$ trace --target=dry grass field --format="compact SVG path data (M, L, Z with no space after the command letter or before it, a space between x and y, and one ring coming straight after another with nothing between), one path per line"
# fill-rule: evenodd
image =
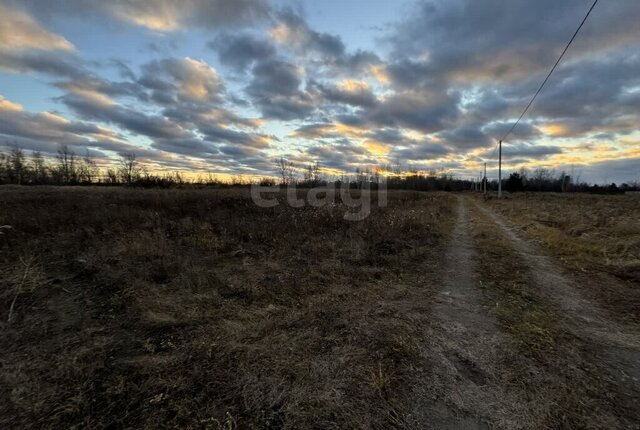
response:
M72 188L6 188L0 191L0 225L9 225L0 237L2 334L1 345L0 428L120 427L265 428L387 427L407 425L407 407L423 341L420 324L428 318L430 292L437 287L436 272L453 207L448 196L392 192L388 208L374 208L371 216L361 222L344 221L344 206L258 209L250 200L248 190L140 190ZM11 324L6 315L18 291Z
M195 189L145 190L118 188L1 187L0 200L0 428L288 428L507 428L632 428L640 426L638 375L638 258L640 201L622 197L525 195L499 201L467 195L389 191L387 207L372 206L372 214L361 222L344 221L345 205L257 208L246 189Z

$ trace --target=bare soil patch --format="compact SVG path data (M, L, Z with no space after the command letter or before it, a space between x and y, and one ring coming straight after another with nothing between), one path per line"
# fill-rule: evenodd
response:
M479 290L478 255L472 244L467 210L465 200L459 199L456 222L446 253L442 290L437 294L432 311L433 320L427 336L429 340L424 354L432 369L425 384L431 392L432 398L429 404L419 406L421 419L430 428L451 428L482 429L495 422L506 400L504 391L496 377L496 358L502 347L501 334L493 317L484 309Z

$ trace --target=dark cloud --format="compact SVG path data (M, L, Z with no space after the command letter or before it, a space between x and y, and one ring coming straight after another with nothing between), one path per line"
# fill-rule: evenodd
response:
M370 51L359 50L354 53L346 53L341 56L334 58L334 64L345 71L356 72L356 73L364 71L368 66L384 64L378 55Z
M266 95L258 96L256 101L264 117L279 120L291 120L307 118L315 109L312 98L307 94L301 92L291 96L284 96L274 95L272 98Z
M538 138L542 134L539 128L531 124L523 122L516 127L509 136L509 141L515 141ZM486 125L482 130L484 134L494 142L498 140L512 128L513 124L512 122L497 122Z
M220 153L219 149L215 144L193 137L192 138L176 139L155 139L151 145L153 148L172 153L185 155L195 157L207 158Z
M247 159L250 159L254 157L257 157L263 154L263 152L256 148L249 146L228 145L224 145L220 147L220 151L236 160L244 161L246 163Z
M127 143L125 137L110 129L91 123L79 121L70 121L52 113L33 113L18 109L17 106L0 97L0 134L5 144L15 142L25 149L30 149L52 154L56 152L60 145L68 145L77 152L82 154L91 148L98 148L109 151L116 152L145 151L141 148Z
M4 51L0 50L0 71L7 71L15 73L40 73L57 77L74 78L82 75L86 72L82 63L77 57L68 54L52 53L46 53L30 51L25 52L21 51Z
M252 81L246 90L253 102L261 111L265 118L285 120L304 118L310 115L316 108L313 98L309 93L300 89L301 81L298 70L293 64L278 60L271 60L254 65L252 71Z
M358 166L372 166L378 164L378 160L372 157L370 153L362 146L345 138L341 138L334 141L319 141L306 150L302 159L307 161L311 160L319 162L322 166L342 171L349 172L353 171Z
M0 121L2 138L14 138L34 147L61 141L106 152L123 147L130 136L144 136L153 148L139 148L162 164L202 169L203 159L226 171L273 170L266 161L277 139L261 130L263 122L245 115L290 122L283 133L292 139L281 147L300 141L307 148L292 155L297 160L324 159L329 167L350 169L379 161L375 158L402 159L415 167L435 158L457 168L482 161L480 157L510 128L539 85L589 5L582 1L422 0L388 32L377 52L348 49L341 37L312 29L301 13L286 9L275 12L266 0L168 0L132 1L67 0L60 2L6 0L17 9L4 14L11 23L0 30L0 71L37 74L65 93L57 99L70 109L78 120L67 121L48 115L15 111L7 102ZM547 143L553 138L609 141L613 147L636 131L640 98L640 57L638 53L640 2L624 1L598 7L527 116L509 137L504 153L513 165L560 154L562 146ZM71 41L44 28L63 16L104 21L113 29L115 20L154 30L154 53L155 60L138 67L119 59L85 61ZM200 59L171 57L186 46L180 32L195 28L213 31L206 36L230 82L226 85L220 73ZM367 150L380 146L387 155L375 155ZM30 10L40 22L19 11Z
M400 88L405 88L428 87L428 84L432 84L436 81L436 77L431 67L427 63L404 58L406 59L399 59L387 65L386 69L390 77L395 85Z
M359 107L372 107L376 105L378 101L372 90L368 85L358 82L347 82L342 84L326 85L318 83L312 83L310 86L321 93L325 100L331 103L339 103Z
M202 126L199 128L199 132L205 135L207 140L214 142L224 142L234 144L239 147L240 146L264 149L268 145L269 139L267 136L253 133L249 133L242 131L210 125L211 126Z
M435 142L428 140L412 143L405 146L393 148L389 155L389 159L403 161L420 160L435 159L443 157L451 153L451 149L440 143Z
M233 68L238 71L243 72L256 62L262 62L276 56L276 48L269 42L249 34L230 34L226 33L220 35L214 40L207 44L210 48L217 52L220 62Z
M461 0L457 1L423 1L418 4L407 19L398 24L397 30L389 37L394 49L394 56L400 59L410 59L421 58L420 62L426 71L449 80L511 80L524 77L536 72L542 72L551 65L590 5L581 0L570 0L559 3L554 0L542 0L534 2L523 0L504 2L500 0ZM640 27L635 17L640 14L640 3L631 2L620 2L613 7L599 5L572 51L574 56L589 55L598 50L605 50L637 41L640 34Z
M584 59L566 64L557 71L531 108L526 118L516 128L508 139L514 141L541 137L546 126L553 126L557 131L552 135L560 137L579 137L595 132L615 131L619 133L626 133L636 128L628 119L640 106L635 104L634 93L629 90L640 85L640 59L629 48L593 59ZM540 83L540 79L534 75L501 89L485 89L474 95L464 107L467 112L465 116L473 121L486 121L484 131L496 140L509 130L530 99Z
M512 125L530 99L588 7L582 0L572 0L559 4L550 0L535 2L520 0L506 3L495 0L462 0L454 2L434 1L421 1L387 38L392 46L392 60L385 68L395 88L441 93L441 104L456 103L461 111L457 119L443 124L447 129L441 133L457 147L466 148L486 144L486 135L496 139ZM640 25L632 16L640 14L640 2L624 2L611 7L598 6L567 56L524 120L509 138L513 141L541 137L544 125L555 125L554 130L562 130L562 137L577 137L600 130L629 130L621 120L640 106L640 98L629 94L628 88L639 86L640 67L636 44L640 37ZM461 91L464 96L458 100L450 96L452 91Z
M77 112L78 116L116 125L120 128L135 134L146 136L152 139L152 147L161 150L190 156L207 158L212 155L231 152L230 145L245 148L237 150L237 154L246 153L252 156L268 147L272 138L268 136L234 129L227 126L231 120L241 123L242 119L233 117L231 113L221 110L214 110L197 112L190 115L185 112L189 105L183 105L182 113L184 121L178 122L164 116L146 114L121 105L97 103L93 99L71 93L63 97L63 102ZM206 119L216 119L226 127L216 125Z
M175 100L190 102L217 102L221 100L221 96L224 91L224 85L216 71L203 61L186 57L188 58L170 58L151 62L144 65L142 69L142 75L139 80L140 84L153 91L152 98L161 104L167 104Z
M535 159L545 158L550 155L563 153L563 149L557 146L543 145L539 145L528 143L519 143L517 144L503 145L503 154L505 158L522 157L534 158Z
M180 125L172 122L161 116L155 115L149 115L133 109L113 103L105 103L95 99L81 94L69 93L59 99L70 108L80 117L89 120L95 120L115 125L121 128L134 133L154 138L171 138L186 137L189 133L183 129Z
M392 144L397 144L402 142L406 140L401 131L397 129L390 129L387 128L383 129L377 129L367 134L367 137L376 141Z
M259 63L252 69L253 79L248 89L248 93L261 94L279 94L287 96L295 95L299 90L301 83L300 75L297 68L292 64L284 61L276 60L272 60Z
M455 119L459 114L458 103L459 95L454 93L420 92L407 91L396 93L387 97L372 109L362 112L367 121L380 126L397 127L404 127L429 132L437 132L444 128L447 122Z
M134 81L111 81L101 78L90 72L87 71L82 74L75 76L73 80L68 80L56 81L52 84L63 90L70 92L88 92L105 95L111 97L129 97L145 101L147 101L147 96L143 88Z
M190 139L157 139L152 143L152 147L159 150L188 157L197 157L215 165L217 169L237 173L246 173L250 172L254 173L257 166L265 166L264 160L268 158L261 149L249 146L226 144L220 144L197 138ZM190 170L203 168L200 166L194 166L192 161L184 160L182 164L181 168ZM163 163L173 167L182 163L179 161L171 160Z
M348 105L359 107L373 107L377 101L376 96L370 88L364 87L348 89L335 84L324 84L314 80L313 75L322 75L322 70L351 74L357 71L361 71L371 64L380 64L381 60L376 54L365 51L358 51L353 54L347 53L344 44L339 37L312 30L301 16L290 9L285 9L278 14L271 34L285 49L294 51L298 57L295 65L293 59L281 56L271 42L253 34L245 33L234 35L223 33L207 45L218 53L220 61L239 72L243 72L250 68L251 81L246 88L246 93L254 106L260 110L265 118L284 120L303 119L319 109L323 109L323 103ZM303 89L303 70L308 82Z
M242 128L257 128L259 125L259 121L255 119L243 117L235 113L220 106L216 106L197 104L180 104L167 107L161 112L164 116L176 122L190 124L194 126L220 124L227 126L232 125Z
M345 54L346 48L340 37L333 35L318 32L311 29L303 18L297 13L290 9L284 9L278 16L281 25L280 29L281 33L277 34L283 42L291 43L293 47L297 48L300 50L311 51L320 55L326 58L340 58Z
M599 133L591 137L594 139L603 140L608 140L610 141L614 139L615 138L615 134L613 133Z
M213 155L224 154L229 155L233 152L240 162L242 153L251 158L265 149L276 138L259 133L243 131L237 128L254 129L259 125L257 120L242 117L225 108L223 98L225 93L223 83L214 70L201 60L168 58L151 62L142 66L142 75L132 81L113 82L87 75L73 81L61 82L56 85L68 92L59 99L76 113L78 117L114 125L130 133L145 136L152 139L152 148L183 155L210 159ZM162 107L160 113L148 113L119 102L124 96L150 104L156 104Z
M363 127L367 126L365 118L359 115L353 114L335 114L335 120L339 123L350 126L355 127Z
M554 78L554 83L542 93L535 107L535 113L549 117L588 118L611 116L620 113L629 112L629 108L637 108L632 101L633 99L627 90L634 87L640 86L640 57L636 48L597 58L585 60L567 65Z
M325 75L333 78L337 74L342 76L351 77L366 70L369 66L382 64L382 61L376 53L359 49L353 53L348 52L342 39L338 36L313 30L301 15L291 9L285 9L278 14L276 25L271 34L285 49L293 51L302 61L308 65L309 72L312 77Z
M337 138L342 135L335 130L333 123L328 122L326 123L310 123L300 127L294 130L294 136L299 137L303 137L313 139L320 137L329 138Z
M448 130L438 134L438 137L442 139L448 145L458 150L462 150L464 151L475 148L484 147L491 145L492 141L488 135L477 125L466 125L464 126Z
M147 0L143 1L131 0L76 0L54 1L28 0L7 0L11 4L21 7L27 7L31 12L44 19L49 19L56 15L69 16L70 14L79 16L85 19L102 19L106 16L119 21L148 28L155 31L173 31L195 26L208 30L218 28L224 28L255 23L270 18L271 8L267 0Z

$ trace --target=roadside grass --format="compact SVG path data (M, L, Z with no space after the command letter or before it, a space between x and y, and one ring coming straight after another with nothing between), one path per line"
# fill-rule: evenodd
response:
M627 322L640 323L640 315L637 311L640 307L640 215L640 199L634 196L610 196L579 194L523 193L509 195L503 200L491 198L485 202L495 211L507 217L511 223L524 231L549 251L577 276L592 282L583 282L587 292L606 308L614 318Z
M448 195L390 191L388 208L373 207L371 217L356 223L343 220L345 206L257 208L250 200L248 190L155 190L47 188L0 188L0 225L10 226L0 238L0 297L1 323L0 427L7 428L34 427L243 428L411 428L407 407L415 385L421 383L423 337L433 293L437 288L443 246L452 224L452 204ZM29 280L20 285L26 267L21 261L30 261ZM6 315L18 289L11 323Z
M514 253L501 231L475 207L471 205L474 244L480 251L480 270L482 286L487 307L495 314L501 328L507 335L509 347L505 349L503 367L505 371L503 385L518 392L520 397L528 401L530 416L522 428L626 428L637 425L635 407L598 364L597 351L588 339L581 339L572 332L571 323L549 297L543 296L536 290L525 261Z

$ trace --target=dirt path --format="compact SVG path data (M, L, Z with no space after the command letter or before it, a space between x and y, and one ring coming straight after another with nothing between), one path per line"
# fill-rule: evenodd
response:
M428 368L426 385L415 398L427 399L413 408L416 427L447 429L527 428L550 425L584 426L622 428L637 422L635 407L640 401L640 338L636 332L615 322L601 309L581 294L579 285L539 247L515 233L505 220L482 206L460 196L455 227L446 251L442 287L434 299L424 355ZM523 343L536 340L525 331L514 337L511 324L520 324L518 320L504 320L506 314L517 318L519 306L532 306L525 297L522 302L512 301L516 296L507 295L494 299L504 286L492 289L480 283L487 270L492 270L491 260L481 256L478 238L487 233L475 223L481 222L501 237L500 250L510 262L499 281L515 285L504 290L508 294L530 290L548 302L549 313L539 322L531 312L522 329L544 334L550 320L556 329L551 336L572 333L565 341L545 351L541 356L521 350ZM480 221L475 206L487 219ZM519 272L509 273L511 265ZM475 205L469 214L469 204ZM502 313L496 311L498 302Z
M449 429L480 429L495 425L499 427L514 428L517 413L513 410L521 403L506 392L500 381L500 369L495 368L504 345L503 336L497 325L494 317L483 307L479 290L478 257L471 241L468 214L464 199L460 199L456 224L446 256L447 265L445 269L444 288L437 296L432 310L433 322L428 335L429 341L426 359L432 364L430 383L431 397L435 398L432 404L420 408L417 419L429 428Z
M514 229L504 218L479 204L478 207L483 214L493 221L509 240L511 246L528 265L536 288L551 299L565 311L573 326L572 330L587 344L598 359L599 363L614 381L625 386L626 394L640 400L640 333L613 321L606 312L583 296L578 285L537 245L517 234Z

